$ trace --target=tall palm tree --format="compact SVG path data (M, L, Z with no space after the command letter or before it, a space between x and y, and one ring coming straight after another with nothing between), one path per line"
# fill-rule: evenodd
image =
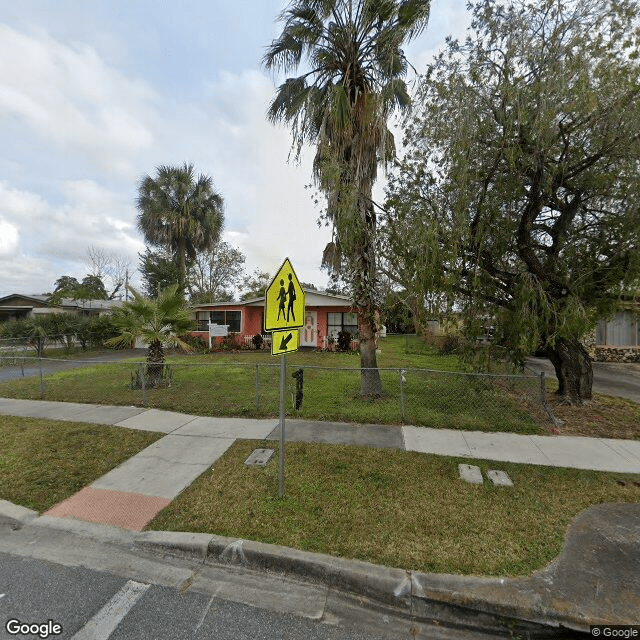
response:
M298 156L305 143L315 144L317 150L312 171L316 182L327 198L326 214L333 224L335 241L331 246L335 264L336 250L346 267L359 317L361 361L361 393L365 395L381 395L382 387L376 361L375 338L378 322L376 244L376 216L371 196L379 165L392 157L394 150L393 138L387 127L388 118L393 109L407 107L410 102L404 79L409 66L401 46L422 32L428 23L430 0L293 0L278 19L284 24L282 33L269 47L263 59L266 68L288 74L302 68L302 74L288 79L279 87L267 113L272 122L283 121L292 125L294 148ZM325 250L325 261L331 251Z
M138 219L138 227L143 233L148 243L165 248L175 256L178 267L180 292L185 293L187 265L195 259L197 251L209 249L218 241L223 224L223 197L214 190L212 179L204 175L195 176L193 165L185 163L182 167L158 166L156 178L147 176L141 180L138 188L137 207L139 211Z
M162 379L164 366L164 344L172 344L189 351L191 347L179 336L183 336L192 328L194 323L181 295L177 283L162 290L156 299L146 298L132 287L128 287L133 295L133 300L126 302L115 310L112 316L113 322L120 333L105 343L111 346L120 346L131 347L139 337L148 345L147 359L146 384L151 387L157 386Z

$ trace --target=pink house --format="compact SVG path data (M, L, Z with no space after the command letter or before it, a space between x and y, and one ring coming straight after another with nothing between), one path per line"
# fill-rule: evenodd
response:
M357 315L353 310L351 300L345 296L336 295L305 288L305 312L304 325L300 330L300 347L326 348L330 338L335 338L340 331L345 330L349 331L354 339L357 339L358 325ZM220 325L228 325L228 331L239 335L239 340L249 343L254 335L261 334L266 337L263 327L264 317L264 296L235 303L231 302L202 304L193 306L198 326L193 335L200 337L204 340L208 340L208 328L209 322Z

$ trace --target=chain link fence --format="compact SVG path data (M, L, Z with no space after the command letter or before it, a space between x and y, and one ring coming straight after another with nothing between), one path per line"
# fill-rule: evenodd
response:
M361 371L359 367L322 367L287 363L286 412L288 416L303 419L364 423L409 424L446 428L533 433L555 421L546 401L545 375L521 375L472 373L416 368L379 368L383 391L381 397L367 398L360 395ZM0 396L64 401L152 407L199 415L261 417L277 417L279 409L279 364L260 362L190 362L185 359L172 361L151 372L147 363L138 361L110 362L94 359L85 362L80 359L65 360L0 353L0 364L12 364L11 376L0 374Z
M95 349L101 347L104 340L104 335L97 333L84 333L81 337L71 334L36 335L29 337L10 338L6 337L0 338L0 365L9 366L18 362L18 358L23 358L31 356L39 357L62 354L70 355L91 348Z

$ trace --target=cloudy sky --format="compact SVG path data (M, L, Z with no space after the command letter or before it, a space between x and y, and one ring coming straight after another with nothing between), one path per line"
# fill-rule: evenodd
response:
M318 213L304 185L310 182L310 152L299 166L287 162L291 139L287 128L269 125L264 116L278 80L261 69L260 61L266 47L280 31L275 18L286 5L287 0L181 0L21 0L0 5L0 296L15 292L38 293L52 291L54 281L63 274L82 278L87 273L86 254L89 246L129 257L134 283L139 282L137 253L144 250L143 238L136 228L135 199L138 181L161 164L193 163L198 171L211 176L225 200L225 229L222 237L245 253L247 271L258 269L273 273L288 255L300 279L324 287L328 278L318 265L330 232L317 226ZM426 33L406 49L411 62L421 71L448 34L460 35L469 21L463 0L433 0L431 23Z

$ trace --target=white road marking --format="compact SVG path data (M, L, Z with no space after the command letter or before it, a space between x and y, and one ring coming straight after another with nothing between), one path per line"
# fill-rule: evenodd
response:
M73 636L72 640L107 640L136 602L146 591L151 586L130 580L125 584L123 588L112 597L110 601Z
M214 593L206 606L200 619L194 630L194 634L198 631L204 622L205 619L210 610L215 598L220 590L221 590L222 586L219 586Z

